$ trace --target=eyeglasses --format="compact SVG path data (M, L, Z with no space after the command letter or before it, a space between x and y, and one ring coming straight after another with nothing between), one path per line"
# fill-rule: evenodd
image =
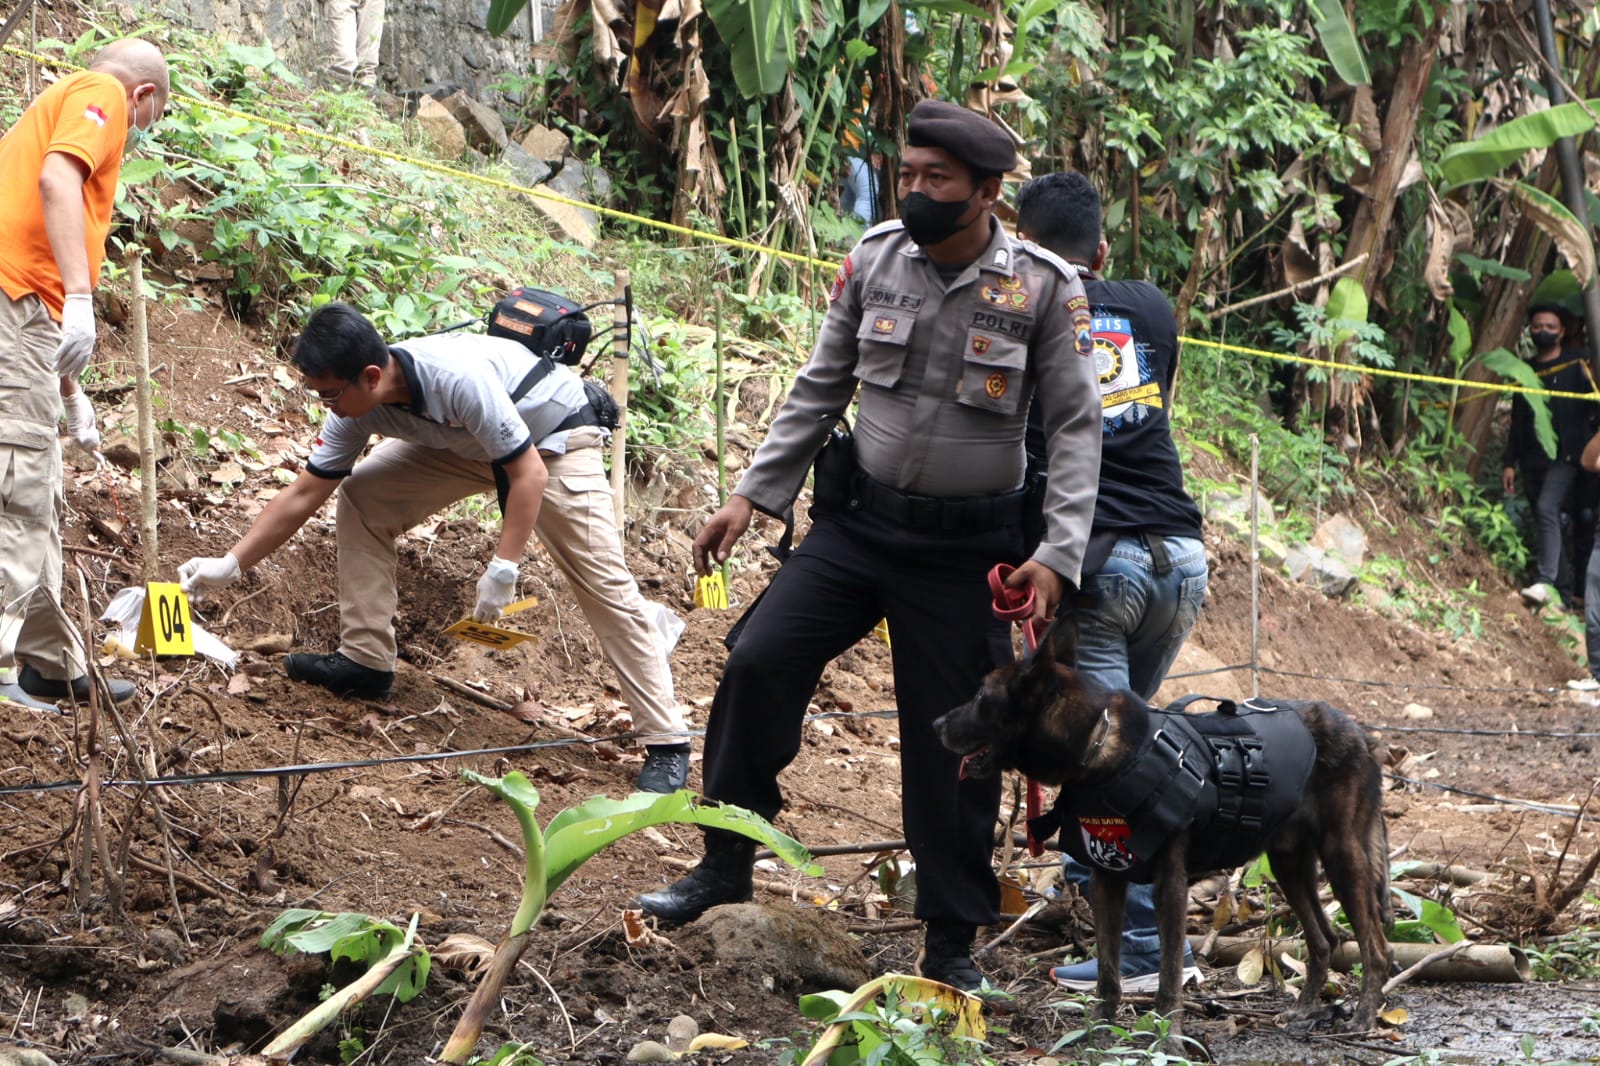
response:
M342 395L355 382L346 382L343 386L335 390L328 391L307 388L307 392L312 396L326 405L330 405L336 402Z

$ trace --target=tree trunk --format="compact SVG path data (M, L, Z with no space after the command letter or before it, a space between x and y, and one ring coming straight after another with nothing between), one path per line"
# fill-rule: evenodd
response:
M1381 147L1374 158L1370 183L1356 211L1344 252L1345 263L1364 253L1368 258L1352 274L1361 282L1369 298L1388 272L1392 220L1402 179L1413 156L1416 128L1444 24L1434 18L1420 37L1410 40L1396 66L1397 74L1382 125ZM1331 374L1328 382L1313 387L1312 407L1328 411L1329 423L1351 429L1359 424L1352 406L1352 385ZM1332 357L1338 362L1350 362L1352 358L1347 345Z

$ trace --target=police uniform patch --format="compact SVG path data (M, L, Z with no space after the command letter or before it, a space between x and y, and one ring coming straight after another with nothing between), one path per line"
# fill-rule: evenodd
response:
M1007 248L1002 247L996 249L993 259L994 265L1001 269L1007 269L1009 264L1009 252Z
M1012 308L1018 311L1026 311L1028 304L1028 294L1023 291L1009 293L1009 301Z
M853 274L853 264L850 256L846 255L837 272L828 296L829 303L835 302L842 295L845 285Z
M1087 309L1073 311L1074 330L1078 355L1088 357L1094 353L1095 341L1092 326L1093 320Z
M888 335L892 335L895 331L897 324L897 319L890 317L881 317L875 317L872 327L873 334Z
M1084 314L1088 314L1088 302L1086 297L1081 295L1076 295L1067 299L1063 305L1064 309L1073 314L1075 320L1080 312Z
M993 372L985 380L985 392L991 399L998 400L1004 396L1008 388L1008 379L1006 374L999 372Z
M1000 278L997 283L1000 289L1007 292L1015 292L1023 290L1023 283L1020 277L1012 276Z
M971 346L974 354L981 355L985 353L989 348L991 344L991 338L981 335L974 335L971 340Z
M1007 306L1009 302L1009 295L996 288L989 286L984 286L981 290L981 296L986 301L999 306Z
M1093 864L1109 870L1125 870L1131 868L1137 860L1129 848L1131 829L1125 819L1118 817L1101 817L1081 816L1078 821L1087 856Z

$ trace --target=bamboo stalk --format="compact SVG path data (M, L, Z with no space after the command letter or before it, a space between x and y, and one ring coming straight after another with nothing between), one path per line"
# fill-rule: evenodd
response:
M714 306L714 321L715 373L714 388L715 396L718 503L719 510L727 501L726 434L726 398L724 394L724 375L722 293L720 287L716 292ZM729 584L729 564L726 559L719 565L725 590Z
M612 435L612 455L611 486L613 491L616 525L620 537L625 527L625 445L629 389L628 360L631 343L631 283L629 270L618 270L615 277L616 287L614 311L613 355L609 386L619 411L619 422Z
M147 585L156 578L159 561L157 531L157 474L155 460L155 426L151 391L149 339L142 270L142 248L134 244L127 253L132 319L132 334L136 374L136 399L141 478L141 516L140 520L141 582Z

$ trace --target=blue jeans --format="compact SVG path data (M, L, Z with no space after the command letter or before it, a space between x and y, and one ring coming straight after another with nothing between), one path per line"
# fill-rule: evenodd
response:
M1130 689L1147 702L1155 695L1199 615L1209 579L1203 542L1192 538L1164 538L1171 569L1157 574L1154 558L1139 536L1120 537L1103 567L1083 580L1082 592L1098 597L1095 606L1076 610L1079 632L1078 671L1113 689ZM1123 937L1123 954L1157 954L1160 950L1151 885L1129 885ZM1064 857L1065 876L1083 891L1090 871L1070 857Z
M849 212L869 226L877 222L880 209L878 196L881 180L879 175L868 159L857 156L850 159L847 183L853 194L853 201Z

